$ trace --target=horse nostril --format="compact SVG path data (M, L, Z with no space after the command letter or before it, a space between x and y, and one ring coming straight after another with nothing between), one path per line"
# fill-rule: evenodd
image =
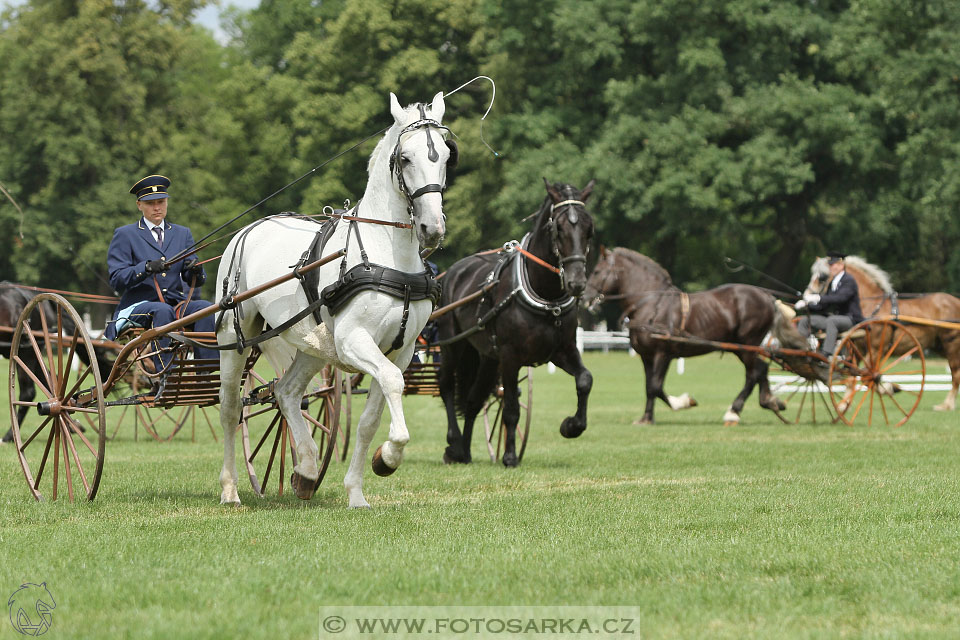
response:
M426 236L427 234L427 225L421 222L420 227L422 235Z

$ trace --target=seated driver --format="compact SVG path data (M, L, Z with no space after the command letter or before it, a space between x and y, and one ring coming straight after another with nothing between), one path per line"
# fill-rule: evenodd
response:
M828 358L832 356L835 350L838 334L863 321L858 286L854 278L845 271L845 254L833 251L828 253L828 263L831 280L823 294L806 293L794 306L799 311L806 308L811 314L801 318L796 329L805 337L809 337L812 329L825 330L826 334L820 349L821 354Z
M109 247L107 261L110 284L122 297L106 329L105 338L112 340L131 323L144 327L159 327L174 321L177 316L175 308L186 300L185 285L200 286L205 282L206 275L196 256L192 255L174 264L167 264L165 260L195 245L190 229L167 221L169 179L160 175L150 175L138 181L129 191L136 196L136 204L141 216L136 222L117 228ZM191 299L179 312L180 318L212 305L207 300ZM214 332L214 313L195 322L194 330ZM206 359L219 359L219 353L216 349L195 348L195 357ZM172 355L164 354L153 363L162 368L168 364ZM170 338L165 336L157 342L162 349L170 344Z

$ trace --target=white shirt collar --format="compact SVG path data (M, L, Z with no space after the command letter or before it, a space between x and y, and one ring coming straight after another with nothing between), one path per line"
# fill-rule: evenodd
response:
M163 221L160 225L156 225L151 222L144 217L143 216L143 220L147 228L152 232L154 228L159 228L164 231Z
M830 291L832 292L837 290L840 281L845 271L841 271L841 272L837 274L831 282L830 287Z

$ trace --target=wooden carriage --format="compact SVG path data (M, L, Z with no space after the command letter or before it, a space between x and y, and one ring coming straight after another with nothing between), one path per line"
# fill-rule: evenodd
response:
M167 412L177 408L199 410L219 403L219 360L194 359L189 342L216 344L216 335L184 330L198 319L219 311L215 305L158 328L134 330L112 346L118 355L104 381L94 347L107 344L90 337L79 314L64 296L48 292L35 296L24 309L12 334L9 386L12 425L17 454L31 493L38 500L59 498L64 488L70 500L82 494L91 500L96 496L102 475L107 435L107 409L130 407ZM277 479L282 494L289 447L292 467L297 458L272 391L275 380L265 380L254 368L261 353L254 347L245 365L241 381L245 389L243 417L237 428L242 430L246 465L254 492L263 496L271 474ZM320 450L318 487L335 452L346 451L346 439L338 440L343 388L339 372L328 369L302 402L302 409ZM43 396L39 402L22 402L17 395L18 376L28 376ZM170 359L162 372L151 372L148 364L158 352L157 340L161 337L172 337L165 359ZM233 297L236 304L296 276L292 273ZM19 355L28 351L39 361L42 374L38 376ZM341 255L337 253L306 266L300 273L318 267ZM255 419L265 415L266 427L255 427ZM22 423L18 418L18 407L28 406ZM46 304L46 313L34 313ZM152 426L154 438L162 439Z

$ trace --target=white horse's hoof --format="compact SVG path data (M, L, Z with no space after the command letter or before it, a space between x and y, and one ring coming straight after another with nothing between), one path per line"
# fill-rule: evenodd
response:
M740 423L740 416L736 413L731 410L733 409L728 409L723 416L724 426L734 426Z
M396 468L388 465L382 455L382 451L383 447L381 445L376 451L372 460L372 469L375 474L382 477L388 476L392 474L396 471Z
M221 505L225 505L237 507L241 507L241 501L237 495L230 497L222 494L220 502Z
M933 409L935 411L942 412L946 412L953 411L955 407L946 403L942 403L934 406Z

